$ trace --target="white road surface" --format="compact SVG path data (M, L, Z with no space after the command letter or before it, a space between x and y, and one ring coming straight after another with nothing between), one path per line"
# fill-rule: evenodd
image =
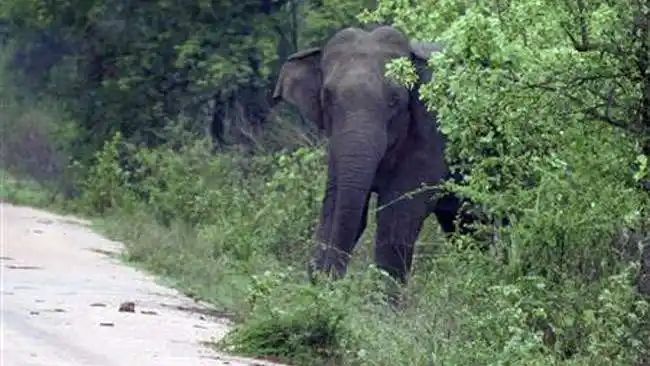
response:
M0 308L1 312L0 365L5 366L102 366L267 365L271 363L228 356L218 353L204 344L222 338L229 329L229 322L213 315L205 305L199 304L176 291L157 284L154 277L120 263L112 254L118 253L122 248L120 244L97 235L88 228L88 223L72 217L64 217L29 208L0 203ZM134 302L134 312L120 312L119 307L126 302Z

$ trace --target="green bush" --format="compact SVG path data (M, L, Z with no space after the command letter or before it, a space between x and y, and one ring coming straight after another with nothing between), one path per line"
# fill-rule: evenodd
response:
M126 204L131 197L127 184L127 177L129 172L125 170L121 163L121 156L125 146L122 137L120 133L116 133L113 138L105 143L102 150L97 152L94 159L82 184L83 196L81 197L82 205L88 208L89 212L93 212L102 213L106 210L117 206L121 204Z
M293 152L248 157L233 153L214 155L204 141L197 141L177 151L167 147L151 149L136 149L117 135L97 155L84 184L85 190L80 204L92 212L112 211L115 215L128 217L147 226L160 225L160 229L150 230L135 226L131 228L110 226L130 242L129 251L131 259L145 262L152 268L176 277L197 278L200 271L224 273L213 278L226 276L236 282L242 276L271 268L277 268L279 262L286 263L304 262L311 245L311 231L318 216L324 178L321 168L323 153L319 148L300 148ZM188 238L177 238L178 243L155 236L160 243L140 234L140 231L162 231L164 236L180 231L186 233ZM212 298L213 286L201 284L204 296ZM228 295L222 300L227 303L242 301L237 295ZM218 291L227 287L229 279L224 281ZM120 222L124 219L113 217Z
M280 357L286 359L291 359L301 363L315 363L317 359L328 359L341 357L336 353L341 350L340 343L345 336L345 326L344 322L347 318L348 308L353 305L348 301L350 297L343 289L327 289L301 284L291 283L288 276L279 273L277 281L288 282L289 284L278 283L272 290L262 290L259 277L253 280L254 296L259 298L243 325L233 332L224 344L232 350L249 354ZM267 272L260 277L273 276Z
M226 157L216 158L202 142L183 148L178 155L169 150L161 149L156 150L144 149L138 151L134 159L136 167L135 178L140 195L155 214L160 222L166 224L173 220L185 222L192 224L207 223L214 219L217 214L231 210L231 206L240 198L231 188L236 186L242 179L232 161ZM243 189L237 194L247 196L248 192Z
M498 237L491 243L498 256L480 255L467 248L481 247L481 238L458 238L430 262L432 273L419 266L415 275L413 312L406 322L416 333L429 335L430 342L414 341L421 350L430 350L430 357L393 359L381 349L402 350L407 343L380 339L365 364L553 364L581 365L602 364L632 365L648 352L648 303L633 290L636 267L638 248L621 252L617 242L626 230L642 231L647 219L648 195L637 184L647 172L648 137L637 118L645 107L641 90L648 82L638 67L643 64L643 33L630 34L635 19L648 19L647 9L628 3L566 1L559 5L550 1L521 2L464 1L450 0L416 3L381 0L375 12L363 14L366 20L394 23L411 36L426 40L440 40L447 45L444 52L429 62L435 78L420 90L425 101L438 112L440 127L448 139L448 154L466 174L466 180L448 187L476 203L484 215L496 223L506 217L511 225L498 228ZM407 84L413 80L402 60L388 67L389 75ZM406 327L402 318L388 328ZM412 319L427 319L422 327ZM430 324L441 325L442 330L432 329Z
M413 277L404 295L404 308L395 313L383 299L387 280L372 269L354 265L346 279L335 284L308 285L302 267L311 248L311 233L317 220L324 180L322 149L304 148L288 153L244 157L238 154L211 155L201 141L176 151L169 148L131 150L117 137L100 152L88 181L102 183L87 186L99 207L112 207L115 217L108 220L109 230L128 242L128 258L170 278L188 294L209 300L233 312L243 322L222 346L246 354L272 356L302 364L325 362L355 365L379 364L551 364L586 365L603 360L610 364L628 365L641 355L648 339L648 304L635 294L632 282L635 267L625 267L613 244L615 230L621 226L610 216L640 207L626 199L613 199L609 210L588 201L597 191L613 195L622 186L606 172L619 170L583 159L569 180L563 171L546 173L536 191L538 204L525 221L514 222L519 231L530 236L521 240L524 259L513 259L514 251L507 252L512 262L539 260L539 267L504 266L501 259L451 241L440 241L433 226L420 240ZM591 273L569 260L593 258L593 253L582 254L580 245L568 246L563 254L558 247L535 246L535 241L563 230L572 243L601 243L601 261L591 266L601 272ZM562 219L571 218L582 239ZM563 201L552 195L558 188L566 192ZM601 219L581 224L576 220L590 216ZM558 208L569 211L562 217L552 214ZM629 225L633 225L640 219L631 215ZM553 265L547 273L542 265ZM583 191L566 187L584 187Z
M256 216L254 233L259 237L258 244L290 263L295 263L306 258L307 250L311 249L311 234L315 226L322 199L325 176L323 169L324 163L324 154L322 149L300 148L289 154L277 154L274 159L274 169L265 185L261 204L258 208Z
M22 179L18 179L4 169L0 169L0 201L4 201L16 204L32 205L37 207L50 205L53 201L53 198L49 191L38 183L32 180Z
M293 259L292 255L303 250L309 238L321 200L324 177L321 170L323 154L321 149L300 148L290 153L279 153L268 156L253 156L248 158L233 154L214 155L203 140L177 151L167 148L133 150L118 134L97 155L85 183L85 201L93 210L101 211L111 207L128 205L134 201L147 207L149 212L163 225L180 222L198 226L200 235L214 241L215 248L237 253L236 258L244 258L259 248L265 253L273 253L287 261Z
M577 154L570 177L561 169L542 174L541 184L519 198L535 194L536 209L515 223L510 239L521 232L519 255L509 246L508 261L517 265L503 266L503 260L454 241L440 241L433 224L419 241L413 279L404 291L404 307L396 313L384 300L387 279L372 269L354 265L346 279L333 284L307 285L303 265L311 248L311 233L316 223L324 182L322 149L306 148L270 155L212 154L202 141L179 148L135 149L116 137L99 154L86 184L88 200L98 207L110 208L109 231L128 242L128 258L172 279L185 293L214 302L243 321L222 346L240 353L278 357L300 364L327 362L352 365L503 364L548 364L589 365L604 359L607 364L627 365L637 360L648 345L648 304L635 293L632 283L636 267L626 267L614 244L616 230L625 225L637 226L644 203L615 198L617 190L626 189L624 182L611 178L626 168L598 164ZM565 248L536 244L557 232L566 236ZM601 141L628 149L606 130ZM609 209L590 202L599 192L605 195L598 202L610 202ZM586 252L583 246L596 243L597 254ZM611 216L633 212L622 223ZM584 142L577 150L594 151L594 147ZM559 189L565 193L562 200L554 195ZM588 263L599 254L600 262ZM537 264L527 269L521 263Z
M420 90L426 103L438 113L441 130L448 138L448 155L466 174L464 181L449 187L479 205L486 216L498 222L507 217L511 225L501 230L499 247L513 271L523 275L537 274L557 279L566 276L596 277L610 274L618 258L612 253L612 243L619 230L640 227L649 196L639 188L638 180L643 176L647 136L636 118L645 109L640 91L645 81L634 63L643 66L643 59L630 59L627 55L643 52L639 33L628 39L626 29L634 28L633 19L647 17L647 12L624 1L620 5L598 0L586 7L581 1L568 1L556 7L552 1L516 2L500 5L490 1L473 2L446 0L435 4L423 3L412 6L399 1L382 0L375 12L364 14L365 19L394 22L411 36L427 40L439 40L448 45L444 52L434 56L429 65L436 76ZM407 84L412 81L403 65L398 62L388 68L389 74ZM583 28L582 43L578 41L578 30Z
M291 360L300 364L321 364L327 362L337 364L351 360L359 352L364 353L358 347L366 342L362 337L367 336L359 331L360 320L376 321L370 310L390 311L383 293L386 286L386 275L371 267L369 271L356 273L336 283L309 284L300 280L305 275L290 267L280 271L266 271L252 277L246 299L250 310L243 323L232 332L222 345L234 351L255 355L273 356Z
M596 285L585 285L567 282L559 285L540 277L529 276L512 279L503 266L478 252L456 252L452 249L422 263L408 290L410 300L404 308L394 312L386 303L382 294L386 284L383 276L374 270L353 273L345 279L334 284L309 285L296 281L295 270L271 271L254 276L248 287L247 301L251 310L223 345L232 350L248 354L280 357L301 364L392 365L468 364L583 365L601 364L632 365L647 348L650 331L648 324L649 306L630 287L636 268L630 267Z

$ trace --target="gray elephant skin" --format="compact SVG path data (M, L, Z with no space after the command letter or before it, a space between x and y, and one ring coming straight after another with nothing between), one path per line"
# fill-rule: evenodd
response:
M434 213L445 232L451 233L462 202L456 197L448 195L441 199L434 199L431 189L404 198L407 193L419 190L423 185L432 186L449 177L449 169L444 158L445 140L437 128L435 113L428 112L418 95L418 86L409 90L385 77L385 66L390 60L401 57L410 57L418 70L421 82L429 80L431 76L425 62L432 52L439 52L440 48L434 44L410 41L394 27L382 26L369 32L355 28L347 28L336 33L323 48L312 48L290 56L281 69L273 97L275 101L283 100L297 107L301 114L318 125L328 138L328 176L320 220L315 236L317 247L310 265L310 272L324 272L336 278L344 275L350 256L366 225L370 194L376 192L378 199L377 223L375 258L377 266L399 281L405 282L410 271L415 243L424 221L429 214Z

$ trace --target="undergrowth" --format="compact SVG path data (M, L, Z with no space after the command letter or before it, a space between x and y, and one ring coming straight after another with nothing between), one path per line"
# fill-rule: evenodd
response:
M0 169L0 201L34 206L39 207L44 207L49 205L53 201L53 197L47 189L43 187L36 181L24 178L17 178L9 172L3 169Z
M383 295L391 280L372 266L368 253L374 225L371 221L349 275L339 282L313 284L307 281L304 266L311 250L311 232L317 220L324 176L322 149L306 148L269 155L243 157L239 154L211 156L201 141L177 151L168 148L134 149L118 135L97 155L80 204L91 212L104 212L105 231L127 243L127 259L168 278L189 295L209 301L240 321L237 327L219 346L237 353L277 358L299 364L393 365L483 364L570 365L616 364L631 365L638 361L648 347L650 310L647 301L635 292L634 283L639 261L624 259L619 252L640 245L637 239L623 245L605 236L598 245L607 255L607 263L580 275L580 267L562 277L526 269L525 262L507 265L503 256L491 254L468 244L469 238L441 239L434 221L429 219L419 242L416 266L408 287L403 290L403 305L397 311L387 303ZM562 260L569 261L581 252L570 253ZM545 235L549 232L526 231L530 235ZM544 258L537 256L535 266L542 266ZM619 202L618 207L628 208L627 203Z

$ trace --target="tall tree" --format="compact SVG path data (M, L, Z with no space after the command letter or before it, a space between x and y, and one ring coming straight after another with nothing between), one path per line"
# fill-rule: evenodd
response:
M37 1L24 2L20 1L6 2L2 5L3 18L7 20L15 33L50 32L74 46L74 52L67 59L79 71L69 85L50 85L52 89L74 98L77 115L91 132L88 136L101 138L119 129L128 136L139 136L138 140L153 144L159 141L160 128L180 116L195 118L206 102L213 101L213 120L221 120L222 111L241 108L240 115L253 123L260 123L266 109L264 91L269 81L275 59L274 39L268 31L272 24L281 20L273 15L282 9L283 1L200 1L192 3L183 3L160 0L144 3L128 0L104 1L68 1L55 2Z

